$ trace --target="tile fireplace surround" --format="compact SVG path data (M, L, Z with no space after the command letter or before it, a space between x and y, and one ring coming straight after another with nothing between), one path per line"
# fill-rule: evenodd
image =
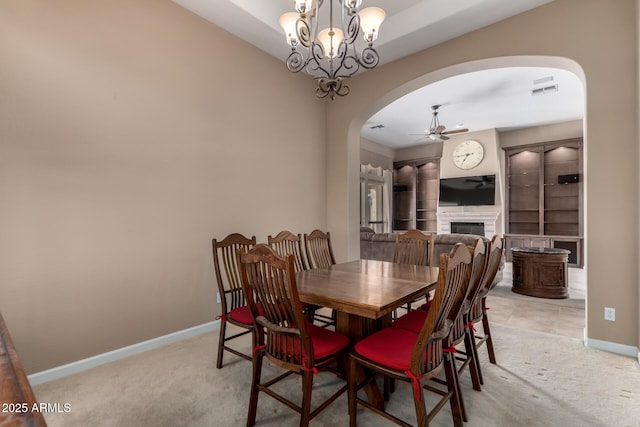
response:
M500 212L438 212L437 216L438 222L438 234L447 234L451 233L451 222L478 223L484 223L484 229L485 237L490 238L496 233L496 222Z

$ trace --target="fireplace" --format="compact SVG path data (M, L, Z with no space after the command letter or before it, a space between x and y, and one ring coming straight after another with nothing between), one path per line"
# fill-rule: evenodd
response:
M438 234L447 234L457 232L453 230L452 224L468 224L463 227L465 227L469 224L482 224L483 230L479 231L479 225L474 232L467 232L467 234L472 234L483 235L488 238L491 238L496 232L496 223L498 218L499 212L444 212L438 211Z
M469 234L483 236L485 235L483 222L450 222L450 229L451 233L462 234Z

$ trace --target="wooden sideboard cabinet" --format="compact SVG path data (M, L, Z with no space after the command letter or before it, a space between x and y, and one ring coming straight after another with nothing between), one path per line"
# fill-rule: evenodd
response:
M568 281L568 257L569 251L557 248L518 248L514 247L512 251L513 263L513 292L541 298L569 298Z
M523 235L505 234L505 258L508 263L513 261L511 248L521 247L522 248L549 248L564 249L569 251L568 258L568 265L572 267L583 267L583 239L579 237L555 236Z

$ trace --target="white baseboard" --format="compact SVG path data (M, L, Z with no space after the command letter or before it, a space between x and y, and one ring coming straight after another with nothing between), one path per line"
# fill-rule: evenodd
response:
M584 344L586 347L605 351L630 357L638 357L640 363L640 354L637 347L631 346L610 342L593 339L585 337L584 340Z
M175 342L215 330L220 328L220 320L210 322L155 338L84 359L54 368L32 374L28 376L29 382L33 386L54 380L90 369L95 367L121 359L150 350Z

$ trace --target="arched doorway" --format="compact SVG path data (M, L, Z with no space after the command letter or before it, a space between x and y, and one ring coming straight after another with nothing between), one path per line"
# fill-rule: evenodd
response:
M565 58L533 56L518 56L516 57L508 57L494 58L458 64L423 75L392 90L374 102L362 113L356 117L350 127L350 131L360 123L360 127L371 115L382 108L400 98L420 88L458 75L499 68L522 67L535 67L554 68L568 71L576 76L582 84L582 89L585 93L585 77L581 67L573 61ZM586 288L586 274L583 270L579 276ZM583 243L586 252L587 241L585 232ZM584 144L585 157L587 149L587 142L585 137ZM584 312L581 317L586 320ZM587 185L586 178L583 185ZM502 164L502 170L504 170L504 164ZM583 111L587 109L583 106ZM582 134L586 136L584 130Z

